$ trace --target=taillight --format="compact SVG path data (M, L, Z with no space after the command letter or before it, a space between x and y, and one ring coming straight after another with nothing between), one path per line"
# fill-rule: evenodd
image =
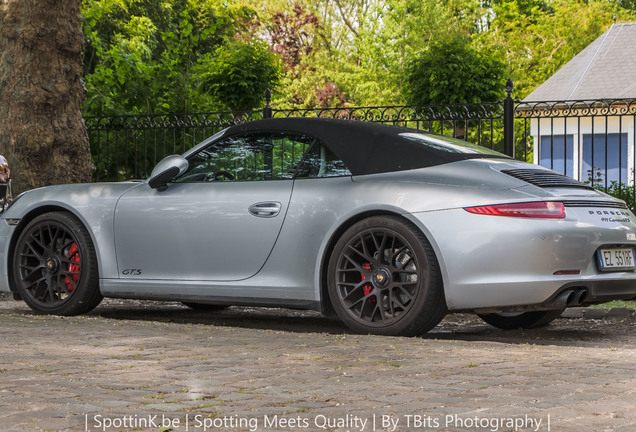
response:
M550 201L542 202L531 202L491 205L464 208L467 211L474 214L499 216L534 218L561 219L565 218L565 208L563 203Z

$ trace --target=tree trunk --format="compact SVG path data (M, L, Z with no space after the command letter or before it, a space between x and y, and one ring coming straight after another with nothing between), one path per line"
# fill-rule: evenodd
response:
M80 18L80 0L0 0L0 151L8 160L11 170L14 193L46 185L90 181L92 170L90 151L86 130L82 120L81 107L84 91L81 79L83 46L84 42Z

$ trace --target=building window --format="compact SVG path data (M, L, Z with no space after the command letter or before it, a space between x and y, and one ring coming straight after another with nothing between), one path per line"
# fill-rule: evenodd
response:
M627 133L610 133L608 134L583 134L582 151L581 181L591 181L593 177L595 184L609 185L613 182L628 184L628 137Z
M573 157L573 135L554 135L552 136L541 136L539 160L540 165L571 177L573 177L574 172Z

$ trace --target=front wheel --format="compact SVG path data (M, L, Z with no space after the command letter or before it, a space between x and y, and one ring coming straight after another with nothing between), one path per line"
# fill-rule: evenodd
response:
M482 314L477 314L481 319L492 326L502 329L507 330L522 328L526 329L544 327L554 320L560 317L565 309L542 311L537 311L514 313L504 313Z
M60 315L74 315L88 312L97 306L103 298L99 290L98 279L97 258L91 238L87 230L81 222L71 214L63 212L52 212L38 216L29 223L19 237L15 248L12 271L16 287L23 300L36 312Z
M391 216L376 216L360 221L347 230L336 244L328 264L328 287L330 299L337 314L344 323L356 332L387 335L412 336L423 334L437 325L447 312L438 263L431 246L423 234L407 221Z

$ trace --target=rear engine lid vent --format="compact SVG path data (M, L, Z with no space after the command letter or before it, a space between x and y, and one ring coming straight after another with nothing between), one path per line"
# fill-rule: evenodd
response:
M624 202L616 201L595 201L575 200L571 200L565 201L564 199L563 203L565 207L592 208L612 208L619 209L628 210L628 206Z
M511 170L502 170L501 172L508 175L529 183L542 188L552 188L563 187L589 189L592 190L592 187L569 177L555 172L535 169L515 169Z

